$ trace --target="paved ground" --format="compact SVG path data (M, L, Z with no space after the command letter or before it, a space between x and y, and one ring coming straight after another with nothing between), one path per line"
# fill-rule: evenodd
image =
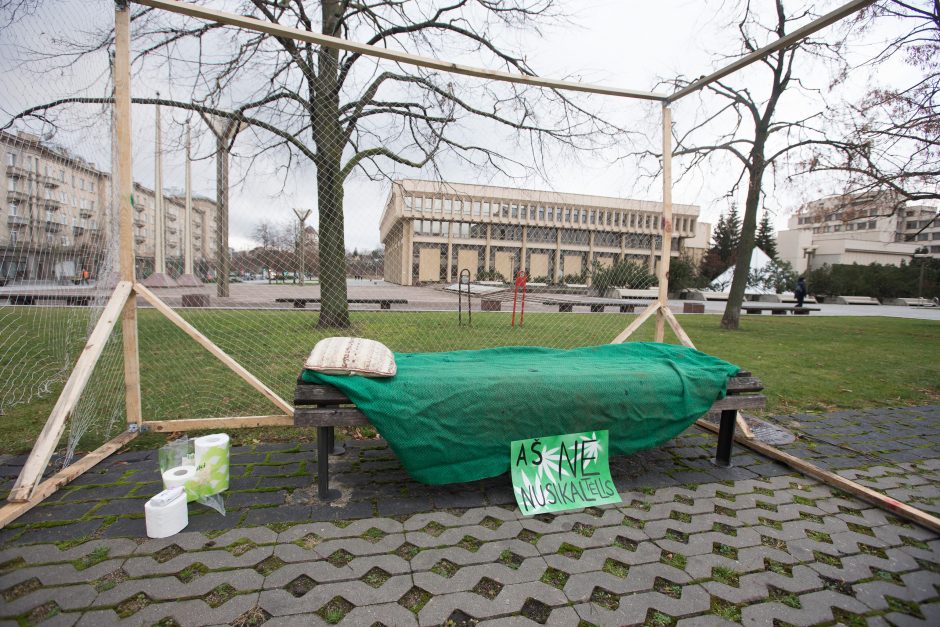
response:
M319 298L321 287L317 284L309 284L302 287L292 284L270 284L266 281L237 282L230 285L230 298L217 298L215 284L208 284L200 288L174 288L157 290L158 295L173 306L180 307L183 294L201 293L209 296L212 307L291 309L293 305L289 303L275 303L276 298ZM440 286L419 287L395 285L378 280L358 280L348 279L348 298L369 299L405 299L409 303L392 305L392 310L457 311L457 294L443 290ZM880 316L936 320L940 320L940 308L856 305L819 304L820 312L813 312L811 316ZM526 311L558 311L558 306L546 306L540 301L558 296L550 294L531 294L526 301ZM106 294L92 286L58 286L54 289L71 293L92 292ZM30 289L49 292L41 286L7 286L0 289L0 299L4 299L4 294ZM706 314L720 314L724 312L725 302L710 301L705 303ZM506 301L503 310L511 311L512 290L507 291L489 297ZM681 314L685 301L675 300L669 302L674 312ZM353 304L352 309L378 309L378 305ZM474 297L472 303L474 311L480 310L480 298ZM575 311L589 314L587 307L578 307ZM147 307L145 302L139 301L140 306ZM606 311L615 312L616 308L611 307ZM769 311L759 315L770 316Z
M115 456L0 533L0 624L96 625L109 624L314 624L338 621L353 625L464 624L493 620L510 624L717 624L730 621L756 625L865 624L940 624L940 537L740 449L730 470L712 466L715 436L693 429L661 449L612 460L612 472L624 503L556 516L520 517L504 477L465 485L434 487L410 482L383 442L358 442L333 463L343 500L328 506L318 503L312 490L314 452L310 446L262 445L235 449L227 517L193 505L188 531L159 542L143 539L142 503L160 488L153 451ZM776 417L776 421L802 434L787 450L929 511L940 513L940 406ZM0 459L0 479L7 490L23 458Z

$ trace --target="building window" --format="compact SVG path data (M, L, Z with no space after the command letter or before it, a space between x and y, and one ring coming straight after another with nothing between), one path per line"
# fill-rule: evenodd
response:
M12 152L7 152L7 165L14 168L17 164L17 154Z
M610 226L612 225L613 217L613 212L608 211L607 213L606 211L606 223L609 227Z
M594 210L590 210L590 224L594 225L595 223L596 225L596 211Z
M548 207L546 212L547 218L546 218L548 222L553 222L554 220L554 208L552 207Z
M481 205L480 201L472 201L472 215L475 217L479 217L481 214Z
M918 222L916 221L910 221L906 222L906 228L909 229L913 229L918 228Z
M514 218L518 218L519 216L518 205L513 204L512 206L511 204L511 217Z
M924 241L928 240L929 234L927 233L919 233L917 237L917 241Z
M453 204L451 199L448 198L443 200L443 207L444 213L449 214L453 214Z
M537 218L536 213L537 211L535 207L530 207L529 210L529 214L530 220L535 221ZM540 208L541 212L544 212L544 210ZM543 217L545 216L540 216Z
M541 206L539 207L538 208L538 220L540 221L544 221L545 219L545 208Z
M574 209L573 210L573 222L575 223L579 223L580 221L580 209L576 208Z
M872 220L868 222L868 227L870 230L876 228L876 221L874 220Z
M18 203L12 201L9 205L9 212L11 216L17 216L18 214Z
M17 229L14 229L10 231L10 241L11 245L15 246L17 243L19 233Z
M842 230L842 226L838 224L833 226L833 231L835 232L839 232Z
M433 202L433 212L438 214L442 213L442 198L434 198L432 202Z
M414 205L414 198L411 196L405 196L404 199L404 205L407 210L412 210Z
M85 190L85 180L86 179L82 178L80 180L80 186L79 186L81 190Z

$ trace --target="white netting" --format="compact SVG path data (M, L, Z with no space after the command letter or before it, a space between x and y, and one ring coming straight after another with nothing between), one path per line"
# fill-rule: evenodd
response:
M610 342L656 295L664 225L658 185L637 186L621 156L644 149L658 151L660 105L593 95L567 93L433 71L132 6L134 218L137 278L274 391L289 400L305 356L319 339L333 335L358 335L380 340L396 351L439 351L509 345L572 347ZM112 146L111 3L65 3L22 15L3 32L4 56L4 152L17 161L7 164L7 202L0 227L3 286L0 290L0 405L8 420L31 421L37 431L52 404L48 394L64 379L117 278L117 223L111 183ZM278 410L140 298L139 337L144 420L273 414ZM483 5L465 14L468 28L430 27L379 38L385 45L420 54L471 55L479 63L524 72L526 63L488 43L533 16L490 11ZM100 441L124 428L120 324L72 421L72 449L86 433ZM280 24L370 42L377 24L438 22L420 6L349 7L326 26L281 2L264 6ZM694 267L710 242L697 205L674 205L673 263ZM49 49L35 50L40 31L58 33ZM52 67L64 80L36 80ZM524 323L522 313L521 272L526 276Z

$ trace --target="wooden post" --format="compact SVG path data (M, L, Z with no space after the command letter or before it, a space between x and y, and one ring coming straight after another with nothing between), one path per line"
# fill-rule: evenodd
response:
M130 8L126 0L118 0L115 5L114 111L117 152L114 180L118 187L117 191L119 223L119 262L121 279L133 285L136 280L135 271L135 246L133 229L132 200L133 189L132 168L130 68ZM142 422L136 300L132 294L125 303L122 324L126 419L128 424L137 427Z
M612 344L618 344L623 342L651 316L659 311L660 306L658 302L655 302L650 305L634 319L628 327L610 342Z
M94 328L63 389L18 478L10 492L7 500L20 502L28 500L39 483L65 428L66 422L77 404L123 308L126 312L126 303L131 300L132 288L130 283L122 281L117 286Z
M668 277L670 262L673 227L672 218L672 158L671 135L671 109L665 104L662 110L663 182L663 206L661 260L658 273L659 287L658 301L661 307L657 313L655 335L655 342L664 342L664 319L663 308L668 308Z

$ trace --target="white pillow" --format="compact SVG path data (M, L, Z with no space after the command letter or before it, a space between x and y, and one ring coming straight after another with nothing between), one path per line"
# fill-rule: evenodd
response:
M358 375L374 378L395 376L397 369L393 354L384 344L373 340L349 337L331 337L322 340L317 343L304 364L305 369L332 375Z

